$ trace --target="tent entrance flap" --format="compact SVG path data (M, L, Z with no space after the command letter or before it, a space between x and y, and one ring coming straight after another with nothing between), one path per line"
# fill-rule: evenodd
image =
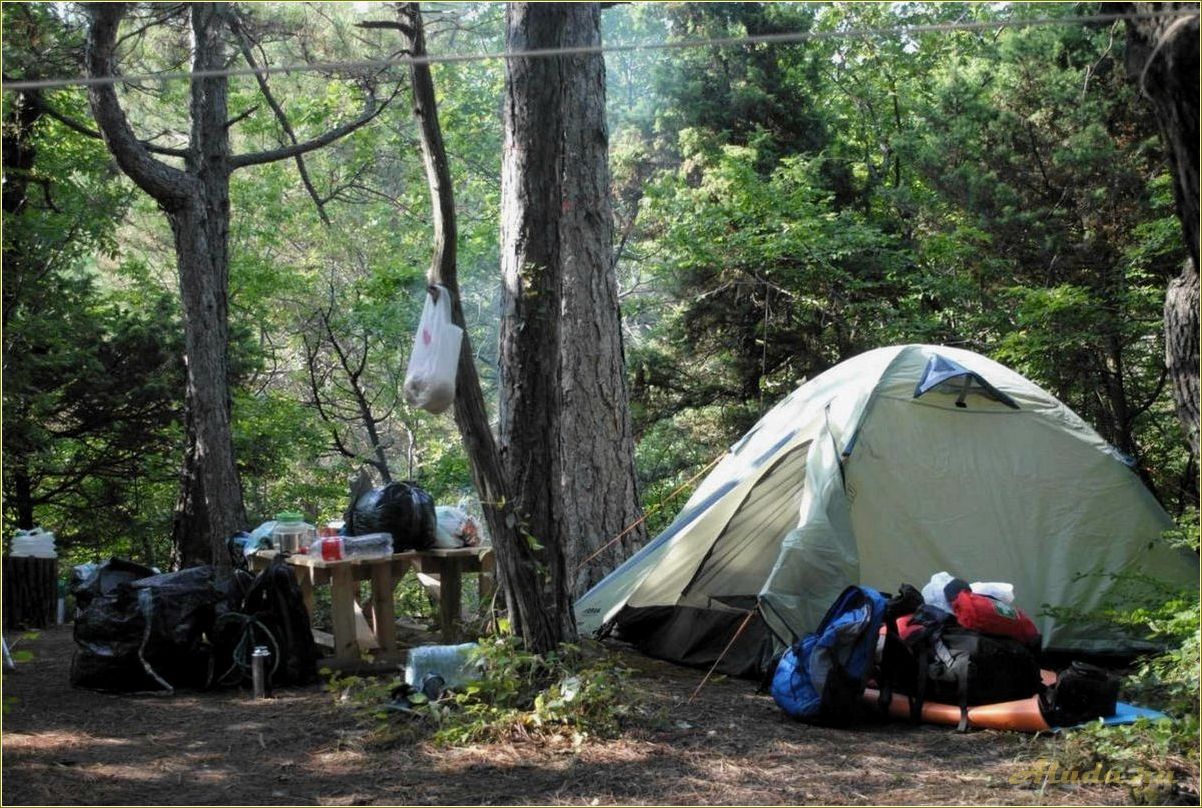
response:
M959 408L967 408L968 404L966 400L969 395L978 395L1001 403L1016 410L1020 407L1011 397L997 389L979 374L969 370L958 363L939 354L935 354L930 357L914 391L913 397L917 398L932 391L956 395L955 406Z
M703 669L718 663L717 671L735 677L757 677L765 670L774 650L773 634L761 619L751 619L744 628L748 612L737 609L710 609L676 606L656 606L652 607L627 607L619 614L615 635L617 639L630 643L648 656Z

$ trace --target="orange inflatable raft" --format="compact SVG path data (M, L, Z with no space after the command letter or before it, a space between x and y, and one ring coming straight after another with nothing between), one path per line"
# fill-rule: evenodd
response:
M1040 710L1038 695L1024 699L968 707L969 726L977 728L1029 732L1049 731L1050 727L1044 719ZM957 726L960 720L960 708L956 705L927 701L922 706L922 720L929 723ZM906 694L894 693L888 705L889 713L894 718L910 719L910 703ZM863 694L864 701L874 706L878 705L879 691L868 687ZM1053 685L1057 679L1057 673L1043 669L1041 673L1044 685Z

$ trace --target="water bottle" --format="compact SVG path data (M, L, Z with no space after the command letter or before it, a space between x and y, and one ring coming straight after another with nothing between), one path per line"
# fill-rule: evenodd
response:
M270 656L270 649L266 646L255 646L252 653L252 683L254 698L259 699L267 698L268 693L269 676L266 670L267 661Z
M301 552L303 548L308 547L317 536L317 532L314 526L303 521L303 515L297 512L282 512L276 515L276 521L271 533L271 540L274 547L282 553L293 554Z
M372 533L359 536L327 536L316 539L309 547L308 554L323 561L337 561L357 558L364 559L389 557L393 554L392 537L391 533Z
M475 667L469 660L471 651L476 647L477 643L465 643L457 645L437 645L414 647L408 651L405 673L405 682L417 689L454 688L478 678Z

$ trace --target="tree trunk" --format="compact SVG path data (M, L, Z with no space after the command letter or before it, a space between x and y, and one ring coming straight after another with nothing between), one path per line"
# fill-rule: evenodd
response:
M109 147L122 170L159 203L171 224L178 267L185 338L185 426L188 439L173 527L173 558L183 565L210 563L228 567L230 561L223 545L229 536L245 527L244 504L233 453L228 374L228 245L230 153L227 127L227 78L218 76L193 80L191 90L191 135L184 171L156 162L134 136L111 85L93 84L88 91L93 112ZM190 6L194 52L192 69L209 71L226 67L221 32L230 9L223 4L199 3ZM92 23L89 29L87 62L90 76L115 75L116 35L124 9L120 6L91 5Z
M1177 412L1195 457L1199 451L1198 358L1199 300L1199 23L1197 3L1125 3L1126 10L1140 14L1155 14L1192 9L1193 16L1157 16L1127 20L1126 66L1130 77L1154 109L1174 179L1175 198L1189 259L1181 275L1170 284L1165 305L1166 361L1172 381Z
M16 527L20 529L31 529L36 525L34 511L32 482L26 465L22 464L12 470L16 518Z
M103 138L122 171L158 203L167 216L173 232L180 282L186 353L185 426L188 440L173 528L174 556L184 563L209 562L225 567L231 563L224 544L231 534L245 527L245 508L233 452L229 367L228 278L229 187L231 174L235 169L294 158L334 142L372 121L392 99L377 104L374 82L366 81L366 104L360 116L298 143L285 119L281 122L292 143L271 150L231 155L227 97L228 77L212 74L227 67L224 33L234 31L234 5L225 3L194 3L186 6L192 26L193 70L209 74L191 80L190 139L186 150L153 147L137 138L121 106L113 83L101 82L88 86L89 102ZM89 77L117 76L117 33L127 5L121 3L84 3L90 19L85 60ZM152 157L152 151L185 158L183 170ZM278 117L282 109L269 98Z
M604 66L600 54L543 58L512 58L507 61L504 107L505 146L502 177L502 269L504 281L501 332L501 454L523 528L544 548L539 553L547 574L543 596L553 630L566 640L576 633L571 607L573 588L582 589L599 575L578 569L589 552L620 532L639 513L634 492L632 438L624 378L614 271L604 116ZM506 48L508 52L600 44L600 11L597 4L511 3L506 14ZM607 552L610 563L622 553L615 547Z
M4 125L3 151L4 179L2 197L3 212L12 216L19 215L26 205L28 187L36 157L36 149L32 141L33 128L43 113L38 91L16 93ZM27 529L34 527L33 488L28 469L28 456L17 456L12 447L7 447L13 458L7 471L13 482L13 502L9 503L16 514L16 528ZM9 253L13 246L7 238L4 244L4 261L12 268L28 258L19 252ZM16 295L11 293L4 296L3 321L7 327L9 315L16 305ZM19 286L10 275L4 279L13 287ZM7 368L8 341L5 342L5 363Z
M228 131L227 78L219 76L193 80L191 90L191 137L186 172L197 179L187 203L169 214L178 264L186 350L185 408L195 440L195 451L185 455L196 467L186 478L196 487L191 495L204 503L205 529L201 535L185 525L179 535L191 539L181 554L187 563L229 562L224 544L228 537L246 526L245 510L233 452L229 383L228 240L230 211L229 190L231 168ZM197 4L190 7L195 51L192 69L211 71L226 67L225 46L221 37L230 9L224 4Z
M1187 260L1180 275L1170 282L1164 308L1166 363L1173 388L1173 394L1178 417L1185 431L1191 450L1196 458L1199 454L1199 401L1200 397L1199 370L1200 357L1199 342L1199 274L1194 264Z
M576 118L562 133L560 247L562 264L561 291L560 357L562 408L559 439L563 475L560 480L561 524L570 593L578 598L646 541L636 486L633 432L626 379L614 247L605 109L606 83L604 56L595 53L567 58L561 99L562 109ZM569 7L571 16L563 43L568 47L595 47L601 44L599 5ZM637 521L638 525L616 543L604 546Z
M519 627L538 626L547 612L538 598L537 561L532 550L518 530L499 454L489 422L461 303L457 279L457 224L452 180L440 126L431 72L427 64L410 64L414 116L419 126L423 159L432 201L434 248L428 279L445 287L452 296L452 320L465 329L457 373L454 416L469 457L473 477L497 555L497 572L502 584L507 610ZM426 55L424 31L418 2L398 6L398 23L412 56ZM550 628L541 628L537 634L550 635Z

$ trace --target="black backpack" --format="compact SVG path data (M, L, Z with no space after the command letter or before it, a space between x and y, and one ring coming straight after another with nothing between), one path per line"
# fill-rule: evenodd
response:
M320 654L313 637L309 615L300 589L290 568L278 557L248 585L239 608L226 613L218 619L214 633L216 683L220 685L235 684L251 678L251 659L254 647L260 645L266 646L270 654L266 673L269 685L306 685L318 680L317 665Z
M923 703L928 700L959 705L961 713L958 731L968 731L968 706L1023 699L1039 693L1042 687L1038 661L1030 649L1015 639L985 635L959 627L950 622L925 631L911 643L902 642L894 631L888 631L881 663L881 684L882 704L887 704L894 688L910 695L911 718L920 721Z
M1118 675L1089 663L1075 661L1059 675L1057 683L1040 693L1040 709L1047 723L1053 727L1067 727L1115 714L1121 679Z

